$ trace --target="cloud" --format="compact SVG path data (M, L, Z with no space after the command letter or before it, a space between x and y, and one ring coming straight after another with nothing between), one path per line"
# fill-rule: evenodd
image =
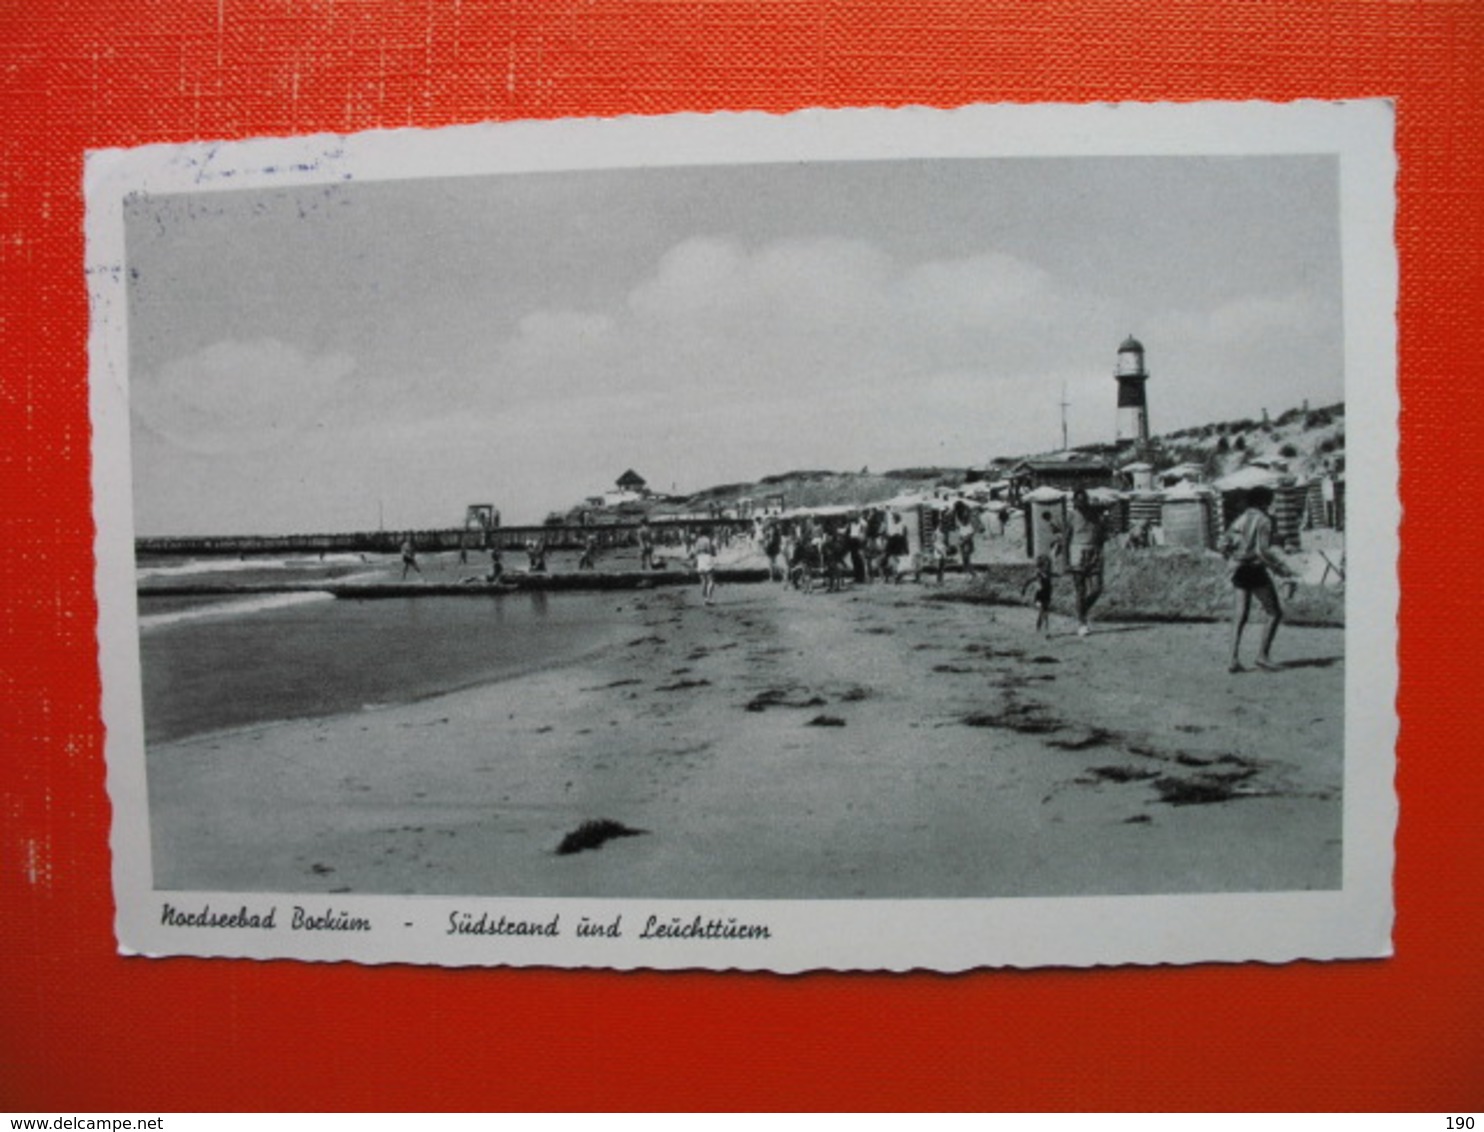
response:
M516 336L509 345L510 356L517 360L528 359L538 363L574 357L603 348L614 327L614 321L609 315L571 311L538 311L527 315L520 320Z
M270 449L292 438L310 424L344 378L355 370L355 360L343 352L311 357L275 338L250 341L223 340L162 366L155 374L141 375L131 390L133 410L146 426L180 447L201 454L236 453Z
M726 399L795 397L813 388L903 380L927 367L952 369L1002 363L1024 369L1036 355L1052 351L1046 329L1086 306L1037 265L999 253L907 265L899 263L870 241L832 238L778 240L750 248L732 237L712 235L687 239L670 248L619 300L600 310L549 309L528 313L502 349L487 388L500 399L577 395L593 387L677 398L704 390Z
M1209 309L1187 308L1166 312L1145 333L1164 336L1174 341L1223 348L1243 348L1257 345L1272 337L1288 339L1306 333L1321 320L1335 317L1335 313L1324 310L1317 296L1301 289L1278 295L1240 295Z

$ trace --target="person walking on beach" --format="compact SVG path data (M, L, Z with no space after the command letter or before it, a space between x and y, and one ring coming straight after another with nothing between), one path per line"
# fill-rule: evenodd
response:
M763 539L763 548L769 564L769 578L781 583L785 581L786 575L781 558L783 548L782 535L778 523L770 523L764 528Z
M1068 560L1076 597L1077 631L1079 636L1087 636L1090 631L1088 619L1091 608L1100 597L1103 589L1103 548L1105 533L1100 513L1094 508L1086 490L1078 487L1073 494L1073 509L1070 517L1068 537Z
M858 585L866 583L867 577L866 557L867 525L864 515L858 513L850 522L847 529L846 544L849 556L853 580Z
M930 552L933 568L936 575L937 583L941 586L944 582L944 576L949 547L949 534L947 528L947 512L940 519L933 533Z
M956 536L958 555L966 574L972 574L972 562L977 534L983 533L982 521L978 512L970 508L964 501L960 500L954 506L955 523L954 532Z
M843 588L848 562L847 536L835 528L826 528L823 537L821 554L826 583L826 592L840 592Z
M892 582L899 584L904 580L907 569L910 547L907 530L903 517L897 511L889 514L886 544L887 575Z
M646 517L641 521L638 531L638 543L640 551L640 569L646 571L653 569L654 535Z
M1283 616L1281 604L1271 574L1276 573L1291 580L1294 576L1292 569L1272 548L1272 524L1268 512L1274 498L1271 488L1260 485L1250 490L1247 510L1229 527L1223 540L1223 550L1233 562L1231 581L1235 589L1235 606L1229 671L1235 674L1244 670L1240 660L1240 645L1254 597L1263 608L1267 616L1255 664L1260 670L1275 671L1278 667L1271 662L1270 651Z
M595 562L597 550L597 537L593 534L587 534L584 539L583 550L578 563L578 569L590 571L595 569Z
M402 563L402 581L406 580L409 569L414 570L422 578L423 574L416 560L415 548L411 532L408 532L401 544L400 551Z
M703 604L710 605L714 603L716 558L715 545L709 533L703 529L692 545L692 554L694 558L697 572L700 579Z
M868 583L873 582L878 578L885 578L887 573L886 562L886 544L883 512L873 509L867 516L866 525L866 579Z
M546 548L544 539L531 538L526 544L526 548L528 559L528 572L533 574L546 572Z

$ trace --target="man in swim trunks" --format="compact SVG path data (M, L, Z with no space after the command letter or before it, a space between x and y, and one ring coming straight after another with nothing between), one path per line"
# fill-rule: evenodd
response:
M1239 656L1240 644L1254 597L1267 615L1256 663L1257 668L1270 671L1277 670L1270 657L1270 650L1283 616L1281 604L1270 571L1290 579L1294 577L1292 569L1272 548L1272 523L1267 512L1273 501L1273 491L1265 486L1257 486L1249 493L1247 510L1231 525L1223 540L1223 548L1233 563L1231 580L1236 592L1231 653L1229 671L1235 673L1243 671Z
M1076 596L1077 634L1086 637L1090 632L1088 617L1092 607L1101 595L1103 588L1103 546L1105 535L1101 514L1093 507L1086 489L1080 488L1074 490L1068 536L1068 571L1072 577Z

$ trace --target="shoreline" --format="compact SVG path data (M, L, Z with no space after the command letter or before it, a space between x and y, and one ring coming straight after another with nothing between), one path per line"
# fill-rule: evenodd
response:
M1225 673L1225 625L1101 625L1084 641L1060 618L1050 639L1032 632L1033 610L930 600L937 587L885 587L807 596L776 585L722 586L717 606L703 607L694 591L666 589L633 595L621 641L544 669L388 707L204 735L152 746L147 756L156 888L185 890L801 899L1116 894L1338 887L1340 876L1340 787L1343 775L1343 632L1323 629L1285 630L1278 642L1281 675ZM645 832L567 856L555 850L584 821L610 821Z

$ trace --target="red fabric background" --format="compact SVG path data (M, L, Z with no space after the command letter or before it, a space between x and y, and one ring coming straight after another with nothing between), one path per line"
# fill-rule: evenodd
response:
M1452 501L1480 489L1484 6L1473 3L1219 3L1208 0L929 3L925 0L805 2L526 0L396 3L0 0L0 265L0 415L3 503L0 798L0 1106L23 1109L522 1108L530 1107L1337 1108L1479 1109L1484 1101L1484 900L1481 896L1480 588L1480 529ZM1388 962L876 977L453 971L280 963L125 960L114 955L92 581L81 181L85 149L193 139L558 116L873 104L1035 101L1343 98L1380 95L1398 99L1403 528L1397 956Z

